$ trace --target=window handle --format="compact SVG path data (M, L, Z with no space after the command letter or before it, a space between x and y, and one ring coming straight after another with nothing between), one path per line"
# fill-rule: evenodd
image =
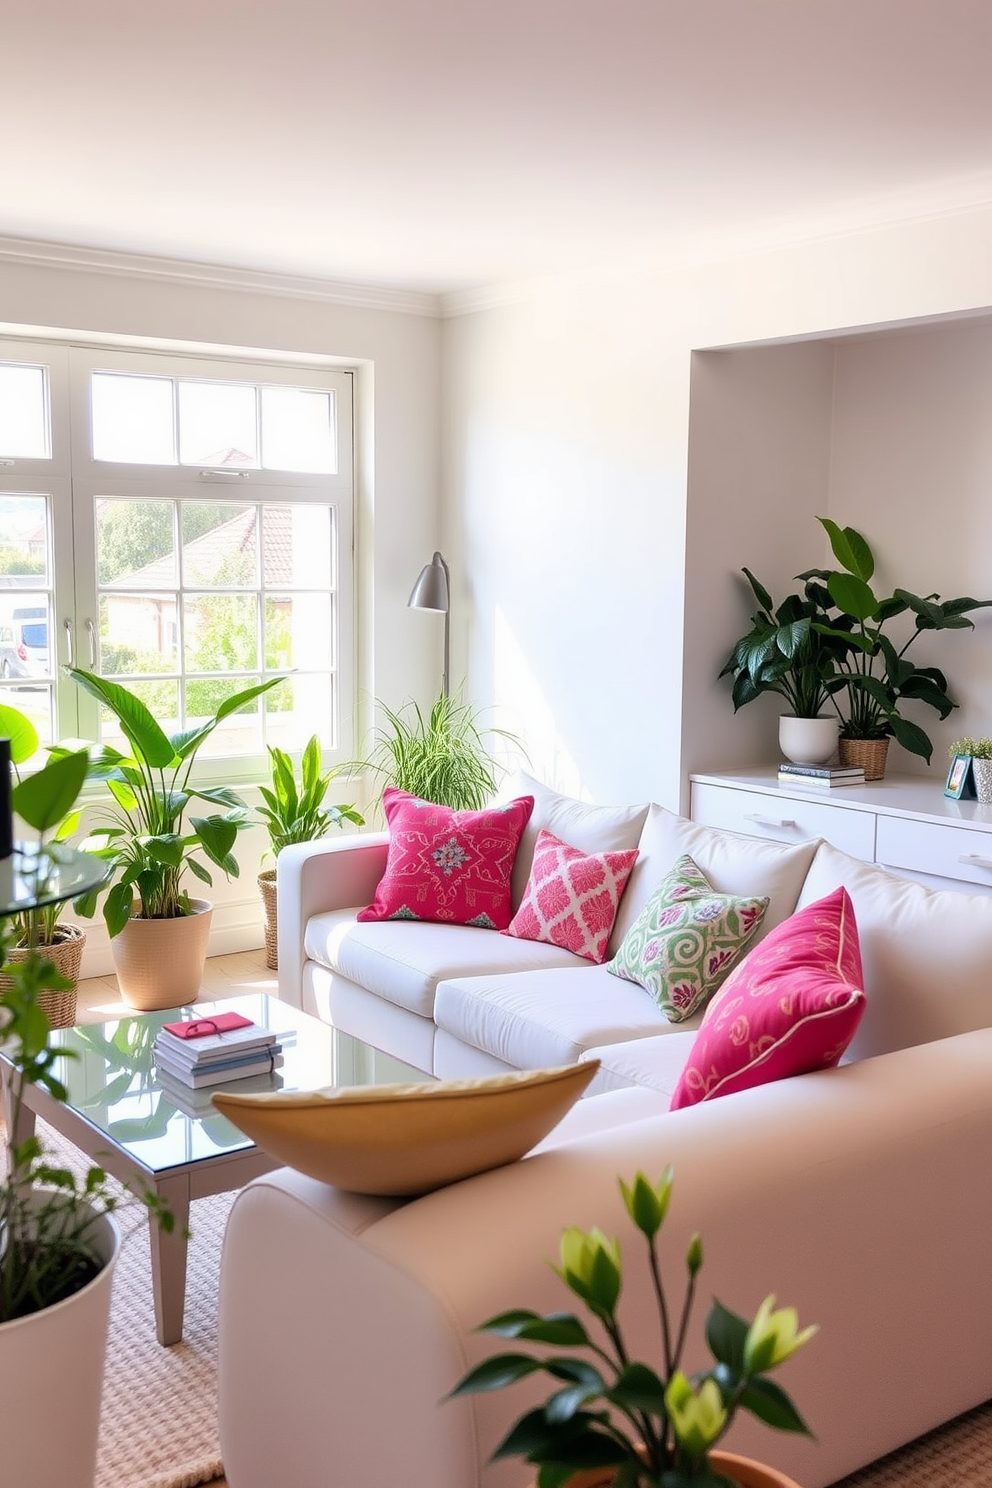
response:
M67 665L71 667L75 665L74 656L74 637L72 621L67 617L63 622L63 628L65 633L66 643Z
M92 619L87 619L84 623L89 639L89 657L91 670L95 671L97 664L97 651L95 627L94 623Z
M744 820L758 824L783 829L796 827L796 821L792 819L775 818L758 813L744 813Z

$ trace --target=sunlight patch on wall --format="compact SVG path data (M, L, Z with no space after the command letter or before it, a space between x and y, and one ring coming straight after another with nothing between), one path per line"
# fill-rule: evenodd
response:
M496 725L514 734L521 740L525 753L513 751L506 761L514 767L518 764L547 785L565 794L587 800L592 798L582 779L577 763L557 728L554 712L503 610L497 606L494 615L494 686ZM506 741L495 742L511 750Z

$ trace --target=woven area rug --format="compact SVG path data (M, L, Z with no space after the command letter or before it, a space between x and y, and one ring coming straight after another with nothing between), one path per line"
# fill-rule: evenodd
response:
M233 1193L195 1201L191 1207L184 1341L163 1349L155 1335L147 1225L144 1213L131 1206L118 1215L125 1236L114 1280L95 1488L191 1488L222 1476L216 1416L217 1296L220 1250ZM56 1133L39 1122L38 1131L47 1149L59 1153L68 1168L81 1169L86 1160Z
M992 1402L987 1402L870 1465L842 1479L834 1488L992 1488Z

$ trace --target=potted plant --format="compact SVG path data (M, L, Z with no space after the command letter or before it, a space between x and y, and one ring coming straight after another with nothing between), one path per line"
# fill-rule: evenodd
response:
M619 1181L625 1207L637 1230L645 1237L659 1323L660 1349L658 1364L631 1360L616 1314L624 1276L619 1243L598 1230L566 1229L561 1237L559 1277L586 1306L598 1325L593 1332L573 1313L538 1314L521 1308L501 1314L480 1326L502 1338L571 1350L542 1357L520 1352L496 1355L469 1371L451 1393L455 1396L497 1389L544 1371L555 1384L545 1404L520 1416L493 1454L493 1460L516 1456L539 1467L535 1488L594 1488L600 1484L625 1488L757 1488L791 1484L782 1474L716 1449L740 1408L783 1431L811 1434L788 1395L767 1375L812 1337L815 1327L799 1330L794 1309L775 1309L773 1296L767 1297L750 1323L714 1299L705 1327L706 1340L715 1363L688 1378L680 1367L703 1253L699 1235L692 1236L686 1252L687 1287L679 1313L671 1311L661 1277L656 1241L672 1196L673 1171L669 1166L654 1185L639 1172L630 1185Z
M803 594L789 594L777 608L769 592L748 568L741 569L760 608L751 616L751 629L737 641L718 676L733 676L732 697L735 711L765 693L776 693L786 701L790 711L780 717L779 742L785 757L800 763L822 763L829 759L837 749L838 724L835 713L822 713L829 700L829 684L835 676L837 662L847 649L847 642L835 636L824 635L814 627L814 620L833 608L829 594L814 578L807 579Z
M821 581L839 615L824 613L812 623L815 631L845 647L835 662L837 676L828 691L841 719L840 746L842 763L864 764L866 779L882 778L889 737L930 763L933 744L924 729L901 713L903 701L917 701L934 709L943 720L957 705L949 695L946 676L936 667L918 667L905 656L910 646L924 632L974 627L966 613L992 604L992 600L976 600L968 596L944 601L935 593L922 597L897 587L889 597L879 598L869 584L875 569L874 555L864 536L851 527L842 528L828 518L819 518L841 570L813 569L797 577L805 581ZM914 626L902 642L895 642L885 630L891 621L911 612Z
M329 783L341 771L341 767L322 772L319 739L314 733L302 752L298 780L291 755L276 746L269 746L270 785L259 787L264 804L257 810L269 836L269 854L277 859L281 849L287 845L318 840L326 835L333 825L343 826L346 821L359 826L365 822L353 805L324 805ZM260 872L258 879L265 915L266 966L277 970L277 932L276 867Z
M371 770L386 785L390 784L426 800L456 809L480 810L495 792L497 784L497 766L484 740L477 713L470 703L441 692L426 715L413 700L396 712L381 704L385 724L377 734L368 757L358 765ZM505 730L494 729L487 731L516 742Z
M69 675L117 718L131 751L128 755L108 745L91 747L88 778L104 781L112 800L85 846L110 864L110 884L103 908L122 997L132 1007L144 1011L177 1006L196 999L207 949L212 906L205 900L191 898L182 881L187 870L207 886L213 882L204 858L234 878L240 871L232 850L238 833L249 825L248 808L238 794L228 787L200 788L191 783L191 773L198 750L222 720L241 709L281 680L277 676L228 697L211 719L168 737L140 698L120 684L78 668L68 668ZM100 890L77 899L74 906L84 917L94 914ZM208 815L186 817L187 807L196 799L216 809Z
M0 1181L0 1367L5 1395L3 1478L19 1488L91 1488L95 1469L111 1283L121 1237L112 1215L118 1203L100 1167L91 1167L83 1178L51 1162L36 1136L21 1140L21 1112L24 1087L40 1083L58 1100L66 1096L54 1065L58 1052L49 1047L49 1025L40 1001L45 992L63 989L64 979L36 945L23 960L5 965L8 980L0 990L4 1061L0 1071L6 1129L6 1169ZM83 752L61 756L14 787L11 806L20 818L40 834L36 852L20 855L19 871L28 899L59 897L54 879L65 865L65 850L47 848L44 837L69 813L85 778L88 760ZM144 1198L166 1229L172 1229L172 1215L151 1197ZM107 869L90 859L90 882L98 882ZM6 948L10 925L0 923L0 945ZM88 860L78 853L72 855L74 869Z
M59 990L47 989L37 994L51 1027L73 1026L76 1018L76 991L85 941L83 927L59 920L60 903L47 903L21 910L6 922L6 959L10 962L24 960L33 946L44 950L66 984ZM11 764L16 781L21 784L22 776L19 767L37 754L40 742L35 726L25 714L13 706L0 703L0 737L9 738ZM64 843L78 828L82 812L76 809L69 812L54 828L50 840ZM10 985L10 974L0 972L0 988Z
M965 736L951 743L948 752L951 759L957 756L968 756L972 762L972 776L978 801L985 804L992 804L992 738L985 737L977 738Z

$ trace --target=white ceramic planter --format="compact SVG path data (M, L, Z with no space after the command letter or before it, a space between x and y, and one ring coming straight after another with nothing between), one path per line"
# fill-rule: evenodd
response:
M824 716L813 718L800 718L790 715L781 715L779 722L779 746L786 759L799 764L825 764L837 750L839 725L836 717Z
M92 1488L95 1473L102 1390L113 1276L121 1241L118 1226L109 1216L100 1216L94 1227L95 1246L104 1264L100 1273L79 1292L42 1312L0 1324L0 1378L3 1382L3 1431L0 1449L0 1482L22 1488Z

